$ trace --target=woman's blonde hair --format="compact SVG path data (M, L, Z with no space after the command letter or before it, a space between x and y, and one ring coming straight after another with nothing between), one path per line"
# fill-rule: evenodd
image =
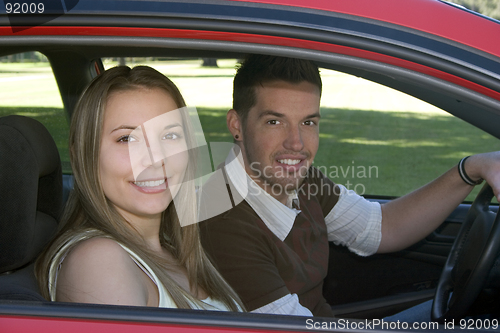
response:
M94 79L82 95L72 116L69 141L70 158L74 177L74 187L70 194L61 222L62 227L56 237L38 259L35 269L40 289L44 297L50 300L49 289L49 268L55 256L66 243L76 236L85 234L85 239L96 237L109 237L124 245L137 254L154 272L169 292L179 308L191 308L190 303L200 302L178 285L168 274L168 266L172 264L162 257L149 250L144 239L140 235L117 211L105 196L99 174L99 160L102 131L106 102L111 94L128 90L143 89L162 89L172 97L179 108L186 106L184 100L175 84L164 75L147 66L138 66L132 69L125 66L119 66L106 71ZM160 242L163 247L168 249L187 270L190 285L196 290L199 286L205 290L209 296L225 303L231 310L236 311L242 306L238 297L213 266L201 246L198 225L196 221L196 196L194 186L182 185L176 195L176 206L172 201L163 214L160 229ZM185 112L181 112L183 119L189 156L189 161L185 176L186 181L193 176L196 156L193 135L189 120ZM194 222L182 228L178 216L182 216L183 222Z

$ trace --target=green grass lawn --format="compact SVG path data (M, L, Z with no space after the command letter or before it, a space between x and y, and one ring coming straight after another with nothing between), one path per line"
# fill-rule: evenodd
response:
M322 70L324 88L322 100L322 118L320 126L320 145L315 164L336 182L346 185L360 193L394 196L402 195L430 181L457 163L461 157L481 152L500 149L499 140L436 108L413 98L359 78L332 71ZM17 114L32 116L41 121L51 132L60 150L65 172L70 172L67 149L68 126L57 87L47 63L27 64L10 64L0 63L0 115ZM189 105L197 107L207 142L233 141L225 125L225 115L231 104L232 80L235 70L236 60L218 61L219 68L201 68L199 60L171 62L145 62L169 76L179 87ZM115 63L106 63L107 68Z

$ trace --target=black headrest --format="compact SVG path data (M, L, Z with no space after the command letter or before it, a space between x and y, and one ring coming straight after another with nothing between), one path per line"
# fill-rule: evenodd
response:
M0 118L0 273L15 270L25 265L34 259L53 236L57 228L57 224L62 207L62 174L60 158L56 145L47 129L39 122L31 118L19 116L8 116Z

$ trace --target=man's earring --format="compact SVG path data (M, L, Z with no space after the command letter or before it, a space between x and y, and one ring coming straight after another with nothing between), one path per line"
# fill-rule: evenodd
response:
M235 139L239 139L239 135L235 135Z

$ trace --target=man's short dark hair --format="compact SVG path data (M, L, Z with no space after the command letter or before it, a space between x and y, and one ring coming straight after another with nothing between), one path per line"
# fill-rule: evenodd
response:
M256 96L255 87L268 82L281 80L290 83L298 84L304 81L311 83L318 87L321 95L322 83L318 68L313 62L306 60L264 55L251 55L244 60L238 69L233 82L233 106L242 121L244 126L249 111L256 103Z

